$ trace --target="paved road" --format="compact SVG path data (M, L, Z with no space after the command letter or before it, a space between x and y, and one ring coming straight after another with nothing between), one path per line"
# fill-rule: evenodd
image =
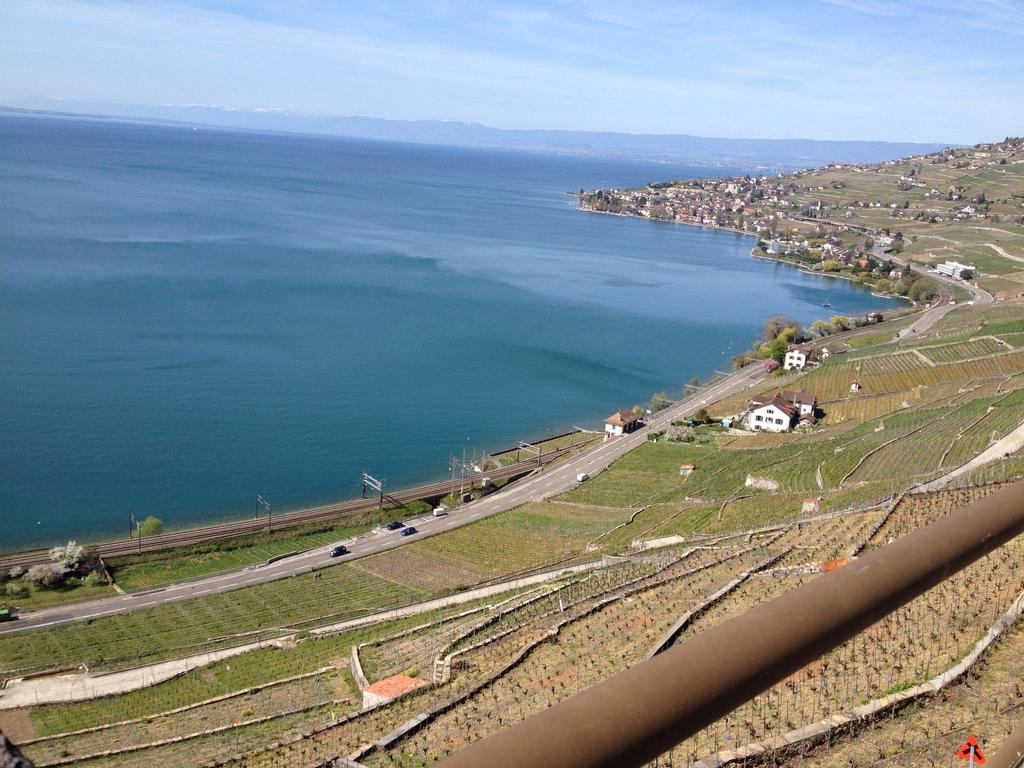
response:
M990 294L976 286L941 274L928 271L903 259L883 252L876 246L872 253L877 259L890 261L903 269L907 269L938 282L940 286L959 287L971 293L975 304L988 304L994 300ZM959 306L948 297L935 306L920 313L913 323L895 334L894 340L898 341L912 339L928 330L945 315Z
M768 374L759 362L734 372L709 387L657 414L647 426L633 433L612 439L591 450L458 509L445 517L436 518L429 516L403 521L419 530L414 536L401 537L397 531L379 531L316 548L277 562L152 590L27 613L16 621L0 626L0 635L33 629L46 628L147 608L213 593L223 592L289 577L315 569L381 552L462 526L508 510L530 501L537 501L568 491L577 485L576 476L582 472L594 477L616 460L645 441L649 430L664 428L674 420L691 415L706 405L733 394L764 378ZM344 543L353 551L347 556L331 558L328 551L337 543Z
M133 539L124 539L96 543L91 548L102 557L108 557L154 551L263 531L275 525L277 530L298 524L326 520L335 520L378 508L378 498L373 496L365 499L355 499L280 513L273 517L260 517L201 526ZM486 473L494 480L506 480L520 477L531 472L537 464L545 464L579 447L574 445L553 449L544 453L537 459L531 459L495 468ZM427 484L385 494L385 502L395 505L408 502L444 497L450 492L449 480ZM48 548L0 555L0 568L6 569L16 566L26 568L37 563L50 563Z

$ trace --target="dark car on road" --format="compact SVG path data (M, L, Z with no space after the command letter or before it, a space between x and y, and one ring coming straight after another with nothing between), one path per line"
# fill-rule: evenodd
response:
M397 530L402 528L405 524L400 521L391 521L386 527L387 530Z
M409 536L417 533L417 528L410 526L401 531L401 536Z
M344 555L349 554L349 551L347 547L343 545L338 545L331 549L329 555L331 557L338 557Z

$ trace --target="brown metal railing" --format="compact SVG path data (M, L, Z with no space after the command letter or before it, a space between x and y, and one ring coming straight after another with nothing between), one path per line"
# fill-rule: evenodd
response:
M989 759L986 768L1021 768L1024 764L1024 721L1020 721L1006 739Z
M739 706L1024 531L1024 481L1019 481L896 541L717 626L544 711L476 743L438 764L440 768L623 768L643 765ZM1013 748L1009 741L999 756Z

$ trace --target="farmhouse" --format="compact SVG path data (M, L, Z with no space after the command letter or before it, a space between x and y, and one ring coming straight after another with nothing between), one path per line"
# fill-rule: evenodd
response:
M783 366L784 370L801 370L805 368L808 363L815 361L814 353L810 345L804 344L791 344L786 351Z
M816 396L805 390L798 390L796 391L786 391L781 393L782 397L795 406L798 410L798 416L801 417L809 416L813 417L816 406Z
M816 396L804 390L777 393L771 397L763 396L752 400L748 409L747 425L749 429L756 431L766 431L779 432L791 430L795 423L803 423L812 424L816 422L814 411L816 404Z
M606 435L617 436L630 432L637 428L640 422L640 418L632 410L622 410L613 414L605 419L605 431Z
M787 431L791 428L797 412L796 408L778 393L770 399L756 398L751 401L747 423L750 430L779 432Z

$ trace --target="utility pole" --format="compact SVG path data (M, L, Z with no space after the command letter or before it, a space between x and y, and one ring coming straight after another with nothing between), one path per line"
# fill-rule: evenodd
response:
M366 491L368 487L378 492L379 496L379 510L383 509L384 480L378 480L364 471L362 474L362 498L366 499Z
M142 549L142 544L141 523L135 519L132 511L130 509L130 539L131 537L131 523L136 527L136 536L138 540L138 551L141 555Z
M272 510L271 505L260 495L256 495L256 501L258 506L267 512L268 533L272 531Z
M473 486L473 461L467 462L465 456L465 451L463 451L463 457L461 461L453 456L451 460L452 482L452 493L454 496L454 468L458 467L460 474L459 489L461 499L461 494L465 492L465 480L467 473L467 469L469 470L470 484L471 490Z
M540 446L535 446L521 441L517 441L517 452L521 449L530 452L535 452L537 461L537 466L540 467L542 462L541 460L542 454Z

